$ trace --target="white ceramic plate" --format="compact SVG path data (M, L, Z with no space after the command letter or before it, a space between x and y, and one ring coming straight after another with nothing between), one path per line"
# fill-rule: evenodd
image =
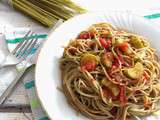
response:
M54 120L88 120L85 116L79 115L81 116L77 116L75 111L67 104L65 96L59 91L57 90L57 86L60 86L61 80L60 72L58 63L59 59L62 55L63 51L63 46L67 45L70 39L75 38L79 32L86 29L91 25L95 23L102 22L108 22L112 24L121 29L122 29L135 33L137 33L146 37L149 38L153 47L157 48L157 49L160 54L160 44L156 44L159 42L160 36L160 32L157 27L150 22L142 18L132 14L124 12L101 12L97 13L89 13L77 16L71 19L64 23L53 32L52 32L41 51L39 56L37 65L36 70L36 84L38 95L43 106L46 111L51 119ZM149 119L153 119L153 117Z

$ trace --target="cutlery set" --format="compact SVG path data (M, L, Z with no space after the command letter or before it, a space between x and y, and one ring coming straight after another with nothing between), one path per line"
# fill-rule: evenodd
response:
M11 92L14 88L26 70L28 68L34 64L36 64L30 60L33 58L34 54L31 54L32 50L36 47L36 51L38 49L41 43L38 43L38 38L36 38L36 36L37 35L30 31L24 36L24 37L22 41L18 43L18 44L13 51L8 54L3 62L1 63L0 68L1 69L5 68L3 67L15 66L18 71L18 73L14 80L11 83L3 93L0 97L0 104L3 104L4 102L10 94ZM34 35L35 37L33 37Z
M31 31L27 32L25 36L24 36L22 41L18 43L14 50L9 53L0 65L0 69L3 69L4 67L15 66L18 71L18 73L14 80L11 82L7 88L0 97L0 105L2 105L11 93L20 79L24 74L26 70L32 67L30 66L34 66L36 63L37 62L32 59L35 57L35 52L33 55L33 50L37 50L34 52L38 51L43 43L44 42L39 42L38 39L37 34L36 34ZM58 26L60 26L63 22L63 20L61 18L54 26L51 30L52 33Z

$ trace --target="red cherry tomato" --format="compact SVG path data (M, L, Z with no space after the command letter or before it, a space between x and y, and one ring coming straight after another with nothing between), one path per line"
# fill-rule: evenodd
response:
M101 36L99 39L100 43L102 46L103 47L106 49L108 49L112 42L109 38L109 40L104 39L106 38L101 38Z
M94 37L94 34L91 33L86 31L87 32L83 32L79 34L78 38L81 39L90 39Z
M120 50L124 52L128 50L129 46L130 45L126 42L123 43L117 46Z

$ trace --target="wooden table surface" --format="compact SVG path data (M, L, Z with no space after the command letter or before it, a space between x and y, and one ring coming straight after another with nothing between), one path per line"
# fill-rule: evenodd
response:
M24 87L22 81L21 82L20 81L16 87L16 88L6 101L3 106L0 106L0 120L33 120L33 117L31 111L30 106L27 99L27 95L26 95ZM0 3L0 23L1 21L0 28L0 32L3 32L4 28L7 27L30 27L33 31L36 30L40 30L46 32L50 31L49 30L49 29L43 27L39 24L36 23L32 20L18 12L13 10L13 9L4 4ZM1 85L0 83L0 87L1 89Z

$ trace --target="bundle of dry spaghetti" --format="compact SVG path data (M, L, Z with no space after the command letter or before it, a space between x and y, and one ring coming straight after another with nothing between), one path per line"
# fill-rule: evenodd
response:
M13 8L14 8L22 12L38 21L44 25L48 27L50 27L54 25L59 19L66 20L72 17L76 14L82 13L86 11L85 10L74 3L70 0L11 0L9 1Z

